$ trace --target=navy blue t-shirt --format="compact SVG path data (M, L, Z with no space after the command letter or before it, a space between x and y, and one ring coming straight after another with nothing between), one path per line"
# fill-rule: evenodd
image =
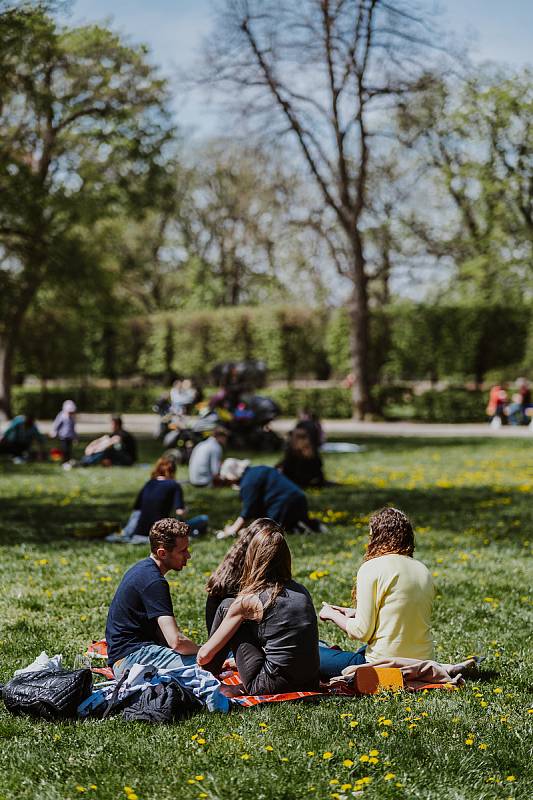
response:
M142 511L135 530L136 535L148 536L152 525L159 520L170 517L174 517L176 509L184 507L183 493L180 484L172 479L161 479L151 478L140 491L133 508Z
M305 499L305 495L299 487L274 468L269 466L254 466L246 469L240 483L240 495L242 503L241 516L246 519L268 517L277 521L283 521L284 511L291 502L295 500Z
M157 621L157 617L174 615L168 582L161 574L158 566L152 558L148 557L134 564L124 575L109 608L106 627L106 638L108 650L108 663L111 665L143 646L162 643L162 636Z

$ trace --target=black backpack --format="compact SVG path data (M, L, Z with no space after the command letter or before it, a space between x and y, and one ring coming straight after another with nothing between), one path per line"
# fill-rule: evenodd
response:
M131 703L127 704L122 713L123 720L153 723L157 724L174 722L189 716L193 713L202 710L203 704L192 693L173 680L169 682L163 682L149 686L133 698Z
M76 718L77 706L90 695L92 690L92 675L90 669L79 669L81 670L53 672L49 670L34 672L23 673L14 677L2 689L2 696L7 710L14 715L27 714L33 717L49 720L56 720Z

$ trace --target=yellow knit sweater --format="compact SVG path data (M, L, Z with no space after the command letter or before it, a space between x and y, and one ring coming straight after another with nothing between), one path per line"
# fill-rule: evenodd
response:
M433 643L431 635L431 613L434 590L432 578L426 566L410 556L392 554L378 557L363 563L357 574L356 594L357 598L356 616L347 621L347 633L352 638L367 643L366 660L373 664L383 658L396 656L424 660L433 658Z

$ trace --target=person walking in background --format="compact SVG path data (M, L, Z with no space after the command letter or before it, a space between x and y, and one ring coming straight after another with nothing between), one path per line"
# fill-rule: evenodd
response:
M55 418L50 436L59 439L60 447L62 454L62 461L65 468L72 466L72 453L73 443L77 441L76 424L76 406L73 400L65 400L61 410Z
M193 449L190 457L189 466L189 478L190 482L193 486L204 487L212 486L220 482L219 479L220 468L222 463L224 450L227 444L229 434L227 430L221 426L217 426L210 437L198 443Z

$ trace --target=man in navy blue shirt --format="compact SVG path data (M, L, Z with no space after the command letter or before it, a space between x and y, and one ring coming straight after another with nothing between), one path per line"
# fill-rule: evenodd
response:
M220 475L222 479L239 486L242 507L239 517L218 534L218 538L236 535L246 523L246 519L269 518L274 520L287 530L300 530L304 532L325 532L325 528L318 522L309 518L306 494L295 484L272 466L250 466L249 460L226 459L221 466Z
M109 608L106 629L106 639L108 647L108 660L117 679L135 664L144 664L175 671L175 676L183 685L192 687L195 694L206 703L211 710L228 710L228 699L221 694L219 681L196 665L196 657L199 647L180 630L176 622L168 583L164 576L170 570L181 571L186 565L190 557L189 546L189 525L183 521L165 518L155 523L150 530L150 555L132 566L124 575Z

